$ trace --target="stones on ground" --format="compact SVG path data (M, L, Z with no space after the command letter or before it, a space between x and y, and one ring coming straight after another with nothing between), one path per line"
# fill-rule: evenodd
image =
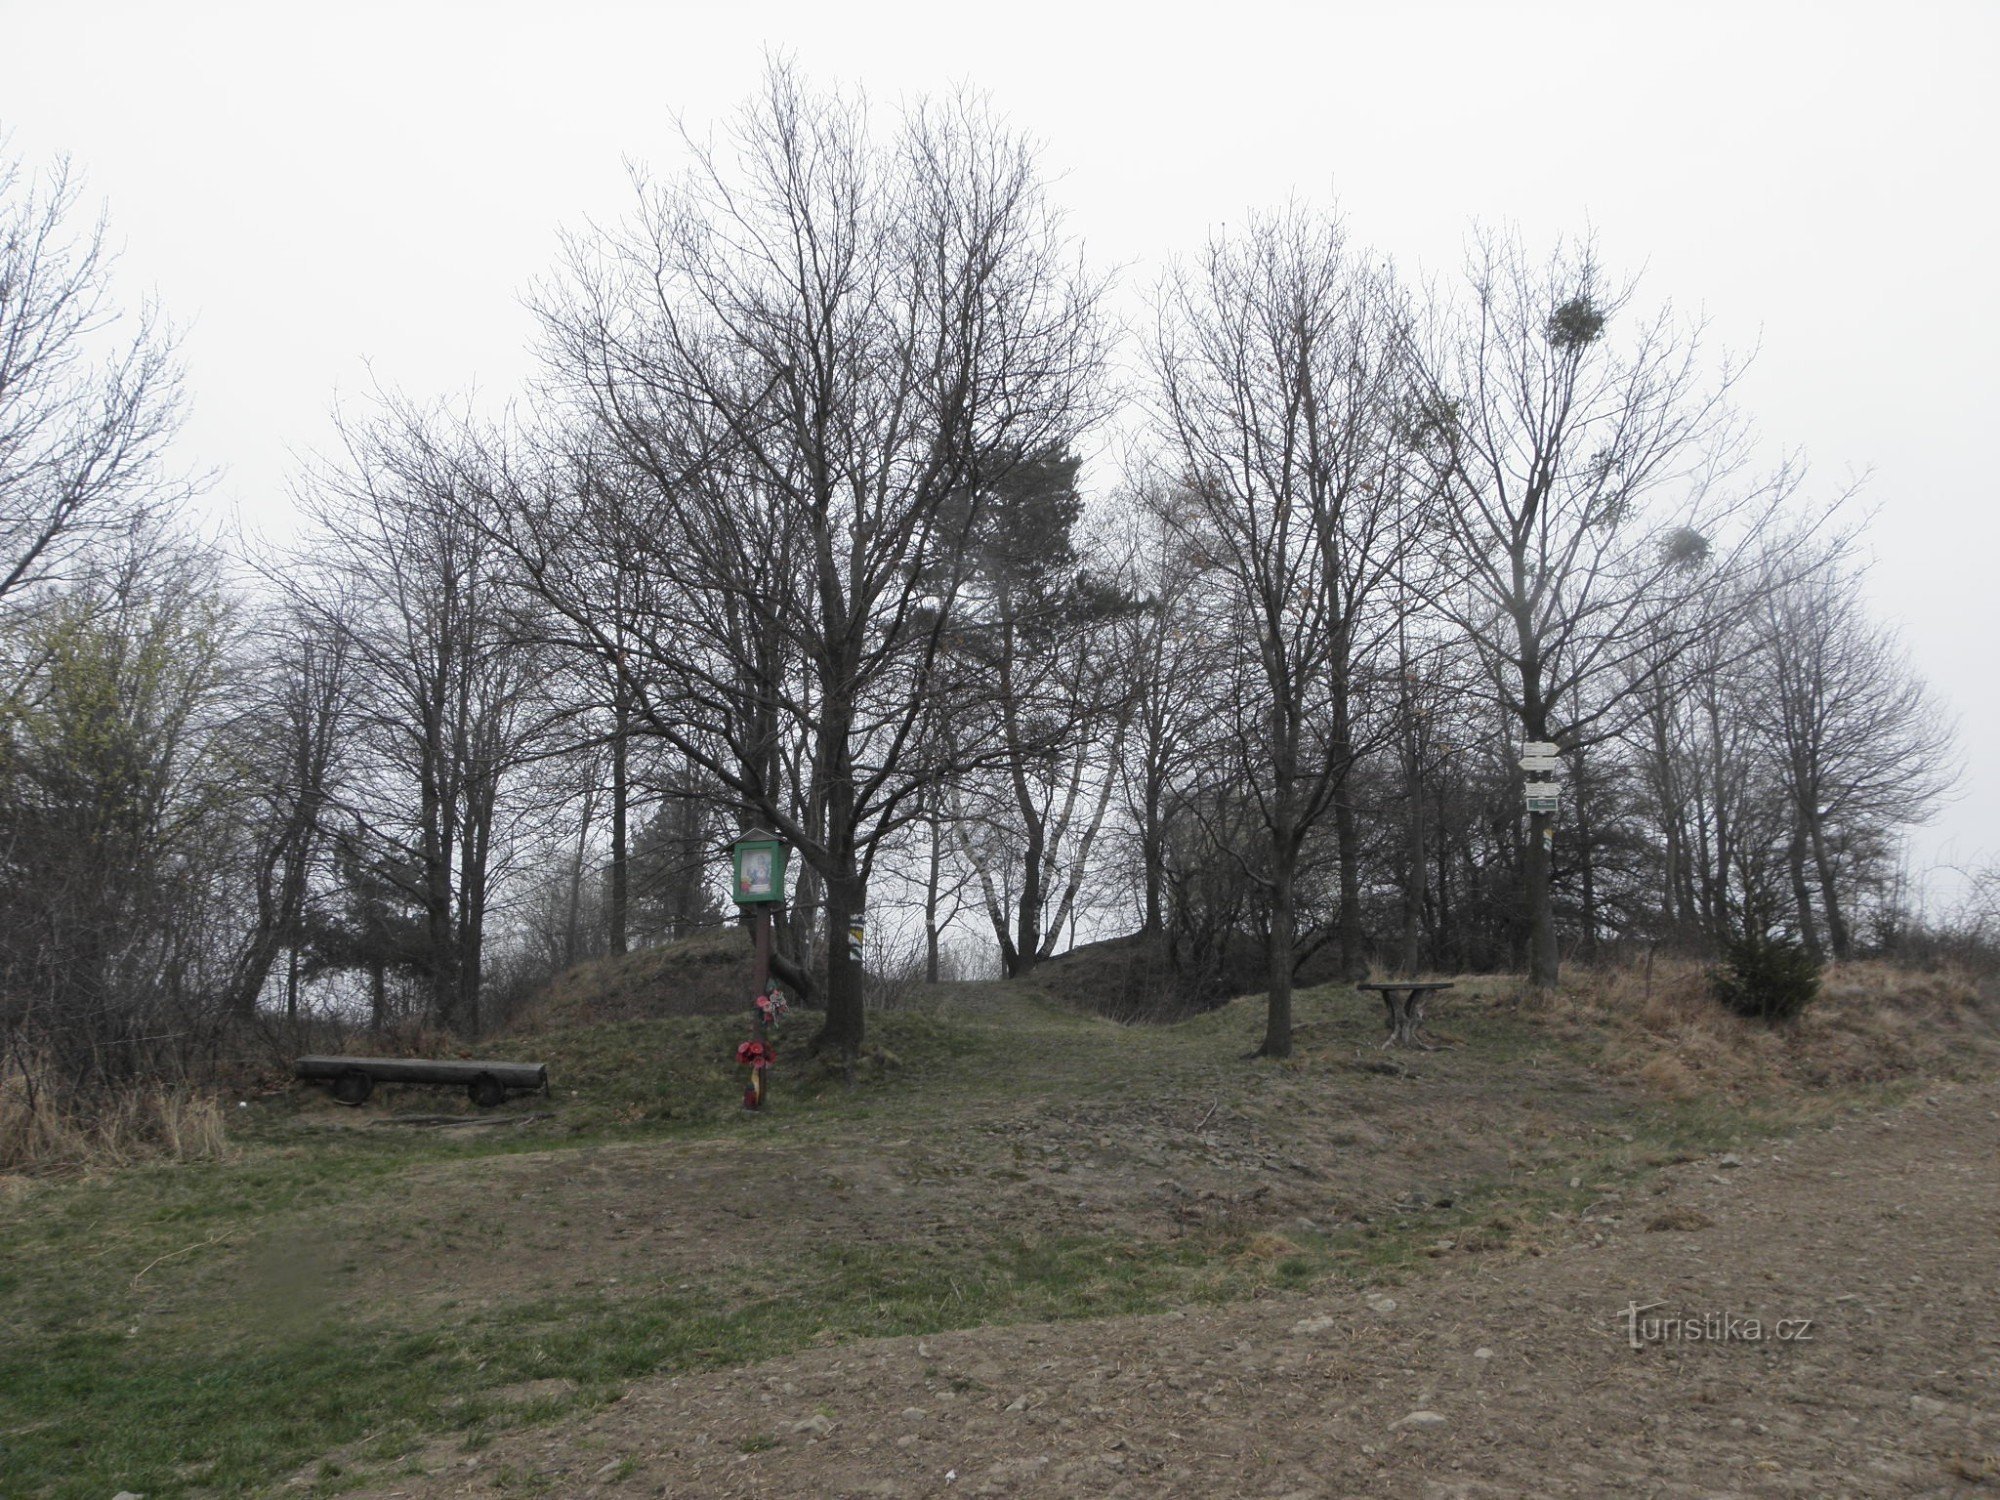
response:
M901 1419L906 1421L917 1422L928 1420L930 1414L927 1410L919 1407L912 1406L904 1409L900 1414Z
M793 1424L791 1430L795 1433L820 1438L826 1437L834 1430L835 1424L823 1414L816 1413L812 1416Z
M1292 1332L1297 1335L1310 1336L1324 1333L1336 1328L1338 1320L1330 1315L1321 1315L1298 1320L1293 1326Z
M1029 1404L1029 1399L1026 1394L1022 1394L1006 1405L1005 1410L1009 1412L1017 1412L1026 1410Z
M1738 1168L1744 1165L1743 1159L1736 1153L1724 1153L1717 1161L1717 1165L1722 1168Z
M1912 1395L1909 1400L1910 1409L1917 1418L1933 1419L1945 1415L1949 1410L1948 1404L1936 1399L1919 1395Z
M1475 1349L1473 1355L1475 1359L1483 1361L1490 1360L1494 1357L1494 1350L1489 1347L1482 1346Z
M1421 1409L1412 1412L1392 1425L1397 1428L1424 1430L1442 1428L1448 1424L1448 1418L1443 1414L1433 1410Z
M1005 1459L995 1463L987 1472L986 1481L972 1492L981 1495L1006 1494L1039 1478L1051 1461L1046 1454L1034 1457Z
M1373 1311L1380 1315L1386 1316L1395 1312L1399 1305L1396 1299L1380 1293L1371 1293L1365 1299L1366 1305Z

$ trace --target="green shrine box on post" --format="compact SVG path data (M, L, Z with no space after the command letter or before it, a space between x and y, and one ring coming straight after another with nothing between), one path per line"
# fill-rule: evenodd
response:
M784 901L787 846L773 834L763 830L751 830L733 844L733 900L740 906L780 905Z

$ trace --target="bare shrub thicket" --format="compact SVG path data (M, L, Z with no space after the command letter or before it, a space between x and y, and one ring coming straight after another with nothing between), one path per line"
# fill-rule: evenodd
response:
M213 1092L159 1082L137 1084L101 1095L78 1098L47 1060L17 1049L0 1059L0 1172L90 1171L148 1160L199 1161L218 1159L227 1153L226 1110Z

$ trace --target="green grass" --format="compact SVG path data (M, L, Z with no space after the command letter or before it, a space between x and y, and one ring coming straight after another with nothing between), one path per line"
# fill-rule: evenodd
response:
M1139 1313L1244 1295L1261 1285L1301 1286L1339 1269L1339 1257L1324 1243L1276 1265L1233 1262L1229 1237L1163 1246L1081 1237L1000 1243L939 1255L922 1246L861 1250L830 1244L767 1295L737 1300L706 1294L579 1295L524 1304L453 1327L414 1331L344 1318L265 1330L184 1313L137 1336L117 1328L92 1298L55 1309L0 1352L0 1388L6 1395L5 1493L98 1496L124 1488L151 1495L175 1495L193 1484L222 1493L251 1493L314 1456L360 1442L375 1462L398 1458L430 1433L454 1434L473 1446L488 1427L541 1419L606 1400L641 1375L736 1364L797 1349L818 1340L920 1333L981 1324ZM548 1376L575 1382L575 1394L515 1405L491 1393ZM354 1475L345 1465L322 1476L316 1490L332 1493Z
M1284 1064L1245 1061L1255 1019L1241 1006L1169 1027L1120 1027L1007 994L967 1014L871 1016L870 1048L853 1075L806 1060L804 1024L782 1037L770 1111L746 1118L732 1056L742 1023L708 1018L588 1025L523 1039L520 1050L551 1063L557 1121L475 1134L308 1128L288 1104L250 1112L231 1160L40 1185L0 1213L0 1496L259 1494L310 1464L311 1493L331 1494L385 1477L438 1439L474 1450L498 1430L603 1404L639 1376L741 1364L820 1342L1001 1323L1142 1313L1329 1284L1392 1281L1419 1271L1445 1238L1470 1251L1503 1250L1579 1214L1606 1184L1631 1185L1661 1161L1743 1144L1809 1117L1796 1103L1646 1105L1583 1077L1583 1054L1518 1017L1484 1010L1450 1018L1467 1060L1425 1062L1439 1074L1421 1084L1351 1071L1378 1037L1374 1008L1339 990L1300 995L1301 1056ZM750 1286L736 1270L688 1286L628 1285L524 1298L496 1308L356 1307L302 1291L342 1280L367 1244L427 1239L441 1253L494 1254L491 1225L424 1222L409 1187L415 1170L470 1172L508 1154L725 1138L805 1153L828 1141L899 1144L940 1171L987 1149L1004 1177L1014 1147L953 1134L983 1108L1143 1107L1160 1098L1200 1098L1280 1138L1297 1111L1336 1103L1390 1117L1490 1083L1548 1128L1509 1170L1452 1185L1449 1202L1367 1214L1321 1233L1241 1215L1152 1239L1050 1232L875 1239L865 1248L826 1242L761 1270ZM509 1388L552 1379L566 1385L522 1401ZM300 1247L262 1262L253 1248Z
M805 1026L781 1039L780 1092L766 1120L744 1118L733 1052L745 1029L736 1019L688 1018L579 1027L529 1042L559 1082L560 1125L471 1136L360 1129L301 1132L289 1102L238 1130L239 1153L225 1163L137 1168L93 1181L41 1185L24 1208L0 1210L0 1310L10 1334L0 1346L0 1495L251 1493L315 1455L365 1439L376 1458L397 1456L426 1432L475 1435L488 1423L529 1421L609 1395L605 1385L653 1371L737 1362L821 1336L947 1325L916 1310L952 1302L913 1291L884 1299L876 1282L841 1288L837 1254L806 1291L745 1306L668 1296L521 1307L452 1327L395 1328L320 1313L307 1323L210 1271L203 1262L271 1232L337 1246L350 1226L390 1221L406 1209L403 1182L411 1167L610 1142L697 1138L745 1127L791 1133L865 1121L886 1096L902 1112L952 1085L953 1069L996 1041L988 1029L895 1013L871 1019L871 1042L852 1075L804 1058ZM525 1405L482 1401L479 1393L554 1374L579 1384L576 1397ZM331 1493L357 1480L347 1469L324 1475L316 1488ZM973 1322L1002 1310L991 1295L979 1300ZM436 1095L411 1094L414 1108L436 1109Z

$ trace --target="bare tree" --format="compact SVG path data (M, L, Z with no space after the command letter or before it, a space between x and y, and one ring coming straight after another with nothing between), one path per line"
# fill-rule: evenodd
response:
M1437 497L1438 573L1430 601L1475 644L1520 740L1556 743L1568 752L1614 731L1634 692L1715 623L1714 600L1733 597L1726 585L1758 565L1760 530L1791 485L1788 477L1730 488L1741 459L1740 433L1725 402L1734 374L1705 372L1699 329L1682 325L1669 307L1645 321L1632 318L1633 287L1609 282L1590 244L1561 244L1539 265L1513 239L1483 235L1469 267L1465 300L1444 310L1418 360L1425 400L1415 436L1429 461ZM1540 988L1556 983L1558 960L1551 891L1552 814L1529 814L1524 871L1530 980ZM1583 719L1563 719L1563 705L1586 706Z
M1084 508L1075 486L1078 458L1044 454L1029 459L983 500L981 521L971 528L957 619L949 639L952 690L938 695L938 734L948 741L965 738L993 744L993 770L965 777L953 792L954 826L960 848L977 878L1006 976L1020 978L1052 954L1076 906L1110 802L1133 703L1125 663L1115 656L1117 620L1133 608L1126 588L1079 550L1075 529Z
M330 833L329 815L339 795L355 690L352 643L345 609L337 593L311 600L281 599L256 635L266 663L257 694L235 728L241 783L247 795L245 876L255 913L228 985L227 1010L240 1020L253 1016L279 953L287 952L286 1005L288 1019L297 1017L308 897Z
M137 512L167 507L188 488L167 478L163 459L181 416L180 374L171 337L150 304L128 320L113 301L110 283L114 260L102 221L79 226L80 187L64 161L37 180L0 142L0 603L40 580L59 576L92 537L129 522Z
M1431 851L1439 841L1441 814L1431 806L1461 738L1452 708L1455 686L1452 657L1455 639L1428 637L1411 609L1402 609L1397 620L1393 706L1397 783L1395 795L1400 802L1400 836L1393 864L1400 893L1399 967L1412 979L1420 973L1426 951L1435 951L1436 905L1432 900Z
M608 664L631 701L634 727L669 742L796 847L826 897L828 1013L817 1045L852 1049L864 1028L860 962L840 938L863 910L875 850L922 811L918 793L937 771L911 754L964 571L956 563L982 494L1026 455L1063 449L1087 419L1099 358L1093 287L1078 275L1028 149L968 96L912 106L891 142L875 140L860 101L813 94L781 64L720 146L690 143L695 167L673 184L642 182L637 219L607 240L573 241L565 280L540 298L550 375L625 468L616 491L515 492L505 535L526 577L575 646ZM635 575L636 620L621 646L600 602L613 561Z
M1137 495L1127 500L1120 521L1134 539L1126 569L1139 606L1116 621L1117 655L1131 681L1131 725L1120 770L1121 806L1137 872L1137 902L1141 931L1155 938L1166 934L1168 850L1186 783L1202 779L1196 768L1204 726L1211 721L1221 645L1211 640L1194 612L1204 570L1189 557L1174 529L1159 520L1165 508L1157 496Z
M1340 821L1345 963L1359 961L1358 842L1345 786L1355 763L1354 669L1372 649L1373 607L1397 565L1401 519L1392 423L1398 404L1403 335L1393 288L1349 248L1340 224L1292 211L1212 242L1199 268L1170 278L1160 297L1153 357L1159 388L1158 422L1176 478L1164 516L1207 567L1220 599L1218 625L1242 652L1231 702L1239 774L1254 798L1264 834L1253 874L1268 902L1268 1012L1263 1054L1290 1054L1296 882L1301 849L1323 815Z
M1833 557L1764 595L1756 626L1760 690L1746 697L1745 712L1763 735L1786 794L1793 820L1787 855L1800 924L1810 948L1820 948L1805 868L1808 858L1833 958L1844 961L1853 955L1853 888L1871 867L1894 856L1887 837L1896 827L1926 822L1957 780L1952 726L1890 632L1866 619L1854 579Z
M468 509L491 489L463 420L389 401L368 421L343 421L344 457L316 468L301 497L319 532L309 572L319 575L317 626L345 636L356 680L355 719L366 745L345 811L349 851L422 911L427 938L423 960L434 1019L447 1027L477 1030L486 919L509 834L501 817L503 788L534 758L545 719L540 698L546 670L522 640L500 551Z

